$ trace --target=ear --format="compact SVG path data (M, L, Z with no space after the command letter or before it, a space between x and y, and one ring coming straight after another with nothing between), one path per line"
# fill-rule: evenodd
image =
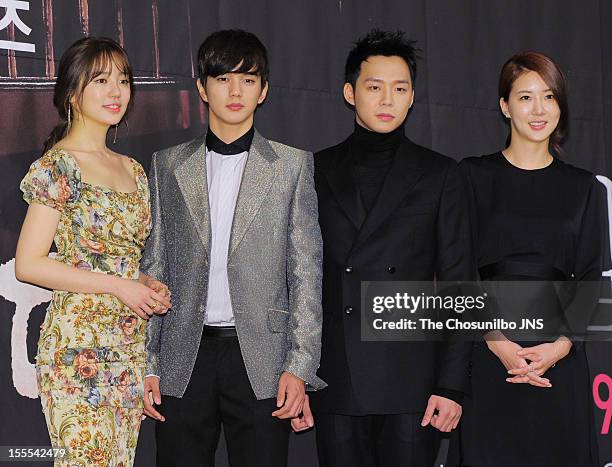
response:
M355 106L355 102L354 91L352 84L348 82L344 84L343 90L343 94L345 99L350 105Z
M411 99L409 107L410 110L413 105L414 103L414 98L415 94L414 89L413 87L411 94Z
M200 96L204 102L208 103L208 100L205 87L202 83L198 77L198 79L196 83L196 85Z
M506 101L502 96L499 101L500 108L502 112L506 118L510 118L511 117L509 111L508 105Z
M264 86L258 99L258 105L264 103L262 102L266 99L269 87L269 83L267 81L265 85L266 86Z

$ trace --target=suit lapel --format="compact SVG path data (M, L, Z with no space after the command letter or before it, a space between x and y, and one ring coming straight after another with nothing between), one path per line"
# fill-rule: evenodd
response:
M188 144L184 152L190 154L184 161L184 162L175 169L174 174L199 236L208 256L210 253L210 240L211 236L210 225L210 219L207 178L205 138L206 133Z
M392 165L389 169L380 192L371 210L364 221L352 247L353 250L366 241L392 213L411 190L421 177L423 173L423 169L419 168L412 144L408 139L404 138L401 143L393 159Z
M243 174L235 209L230 241L229 256L234 252L244 236L249 226L259 210L271 187L275 176L273 162L279 157L267 140L255 131L252 143L249 152Z
M345 141L346 147L344 151L341 151L336 160L326 173L326 177L332 193L334 197L340 206L358 231L361 227L366 216L366 212L361 201L358 189L351 172L352 162L350 145L350 141Z

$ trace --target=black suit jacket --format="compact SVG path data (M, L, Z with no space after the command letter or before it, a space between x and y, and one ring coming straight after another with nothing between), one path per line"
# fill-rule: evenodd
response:
M414 342L362 342L360 331L360 289L362 280L377 281L391 280L398 281L467 280L475 276L470 251L470 230L465 188L462 177L454 160L417 145L404 137L395 156L375 204L367 215L361 204L358 190L351 175L351 159L348 140L315 154L315 181L319 206L319 217L324 244L322 357L318 375L330 384L328 388L313 395L313 405L317 411L355 415L423 412L430 395L438 388L466 392L468 385L468 369L471 345L466 343Z

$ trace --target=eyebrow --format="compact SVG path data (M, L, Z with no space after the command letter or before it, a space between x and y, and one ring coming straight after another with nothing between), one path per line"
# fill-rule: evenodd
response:
M365 81L382 82L384 82L385 81L379 78L366 78ZM396 80L391 82L395 83L409 84L412 83L408 80Z
M533 93L533 91L527 90L520 90L516 92L519 93L531 93L529 94ZM552 92L552 90L550 89L546 89L541 92Z

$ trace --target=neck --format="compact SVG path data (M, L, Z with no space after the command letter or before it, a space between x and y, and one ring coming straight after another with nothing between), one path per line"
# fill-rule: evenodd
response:
M377 152L381 152L397 148L401 142L404 135L404 128L403 124L389 133L379 133L366 128L356 121L355 128L352 137L357 143L358 151Z
M549 141L535 142L512 138L512 142L503 152L506 158L515 165L520 168L529 169L536 169L545 167L550 164L553 158L549 151Z
M67 135L63 140L66 145L85 151L103 151L107 150L106 139L109 128L109 125L91 121L84 122L81 118L73 122Z
M254 116L249 117L248 119L238 124L228 124L219 120L218 118L214 117L212 113L209 113L209 127L215 135L225 143L228 144L238 139L249 131L253 125L254 120Z

